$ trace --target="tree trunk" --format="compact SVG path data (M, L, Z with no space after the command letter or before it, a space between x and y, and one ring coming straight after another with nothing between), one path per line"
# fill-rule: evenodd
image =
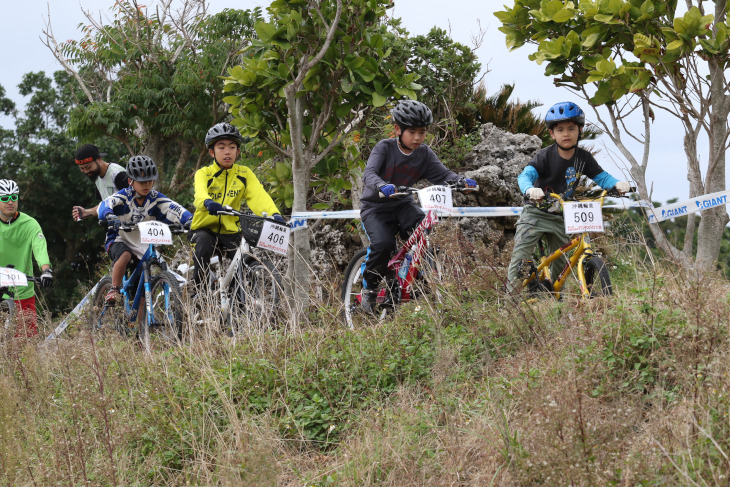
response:
M710 128L709 132L710 142L709 162L705 180L705 194L726 190L725 173L725 156L727 140L727 129L728 107L730 99L725 93L726 81L723 68L714 61L709 61L710 71ZM703 211L698 230L698 241L696 261L699 270L709 271L714 270L719 256L723 231L729 220L726 207L722 206L717 208Z
M292 173L294 194L292 212L307 211L307 198L310 180L308 154L304 151L303 116L304 109L301 99L297 99L293 83L285 89L292 146ZM302 322L309 307L310 289L310 271L309 266L311 251L308 230L299 230L291 234L289 252L289 266L287 270L287 279L290 292L294 302L294 320L295 324Z
M180 142L180 153L176 164L174 170L169 187L172 193L176 192L185 181L185 171L186 165L192 151L193 144L189 141Z

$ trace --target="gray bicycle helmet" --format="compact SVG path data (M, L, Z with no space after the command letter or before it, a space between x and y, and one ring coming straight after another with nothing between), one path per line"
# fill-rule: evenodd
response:
M393 119L401 128L424 127L428 126L433 123L433 118L431 110L424 103L412 100L401 100L391 112Z
M206 147L211 148L217 141L222 139L229 140L234 140L239 145L242 143L243 139L239 131L232 125L226 122L222 122L215 125L208 130L205 139L205 143Z
M0 179L0 195L6 195L19 194L19 188L16 182L12 180L6 179Z
M155 162L150 157L143 155L132 156L128 162L126 170L128 177L137 182L154 181L158 179L158 173Z

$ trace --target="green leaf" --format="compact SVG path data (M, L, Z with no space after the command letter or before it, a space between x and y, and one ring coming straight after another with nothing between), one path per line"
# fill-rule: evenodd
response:
M373 106L378 107L384 106L387 101L387 97L383 96L376 92L374 92L372 96L373 104Z
M684 44L684 42L682 39L678 39L668 44L666 50L671 51L678 50L682 48Z
M271 42L277 31L277 27L272 23L260 22L255 24L255 30L258 37L262 42L267 43Z

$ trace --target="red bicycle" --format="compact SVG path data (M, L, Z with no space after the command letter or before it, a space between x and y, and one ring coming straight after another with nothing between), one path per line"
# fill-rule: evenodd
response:
M406 241L388 262L388 268L396 275L395 280L387 283L379 289L376 301L376 316L382 319L400 303L408 302L430 287L426 285L430 279L439 280L442 276L442 267L439 261L439 249L434 247L429 238L430 232L440 219L434 210L429 210L424 218ZM355 329L361 320L367 321L365 314L361 309L362 276L368 251L366 248L357 252L346 268L341 293L341 297L344 305L343 318L348 328ZM419 189L401 186L394 196L410 195L418 193ZM451 191L468 192L479 190L477 188L464 188L452 184Z

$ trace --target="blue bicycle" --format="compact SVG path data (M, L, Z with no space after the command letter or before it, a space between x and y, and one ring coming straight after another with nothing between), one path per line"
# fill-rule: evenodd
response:
M130 273L130 268L124 277L120 293L122 300L112 304L106 303L105 297L112 286L111 276L107 275L101 279L92 301L91 322L91 330L96 333L112 330L124 336L136 334L147 352L151 351L150 334L155 333L169 343L178 343L182 337L182 327L185 314L181 298L180 281L176 275L168 270L166 262L156 248L158 244L149 244L146 252ZM116 225L121 231L134 231L138 225L112 221L108 225ZM170 231L175 235L186 231L181 225L169 225ZM144 296L144 320L138 320L141 301Z

